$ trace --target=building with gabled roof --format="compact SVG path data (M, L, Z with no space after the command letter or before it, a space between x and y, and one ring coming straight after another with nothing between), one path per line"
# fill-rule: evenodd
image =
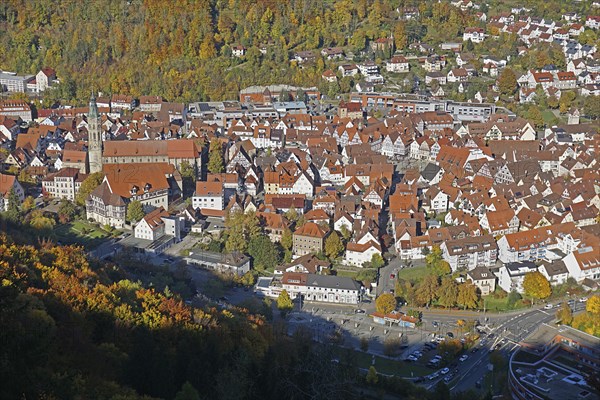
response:
M329 229L324 225L320 225L313 222L308 222L296 229L293 235L293 251L295 255L300 256L312 253L318 253L323 251L325 239L329 234Z

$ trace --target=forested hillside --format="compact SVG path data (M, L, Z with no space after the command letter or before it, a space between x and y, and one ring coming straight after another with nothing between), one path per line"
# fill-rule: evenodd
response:
M397 48L402 49L409 43L421 40L433 45L446 40L455 40L465 27L477 24L472 16L446 3L410 0L203 0L107 0L97 1L7 0L0 3L0 69L22 73L35 73L46 66L56 69L63 83L60 91L46 94L68 99L86 100L91 87L114 93L163 95L167 100L217 100L236 97L239 88L255 84L282 83L305 85L319 85L321 73L328 67L321 58L313 66L301 68L288 60L294 51L316 49L328 46L344 46L355 52L364 50L369 41L393 34ZM524 1L538 9L540 15L560 16L561 7L547 7L551 2ZM400 17L405 7L419 7L421 18L404 22ZM249 49L243 59L231 58L231 47L242 44ZM506 6L505 2L493 3L489 11L492 15ZM261 54L260 48L267 48L266 54Z
M354 383L354 373L345 376L342 369L331 369L322 361L328 355L314 351L309 339L290 339L274 330L261 316L254 315L243 309L224 310L191 308L175 295L146 288L131 280L116 266L90 263L81 249L72 247L55 247L47 243L37 246L15 244L3 233L0 237L0 367L0 399L148 399L152 398L179 399L238 399L349 398L348 378ZM176 397L181 388L189 396Z

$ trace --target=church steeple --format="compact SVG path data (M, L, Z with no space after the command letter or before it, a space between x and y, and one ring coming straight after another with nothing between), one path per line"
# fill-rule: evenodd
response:
M88 128L88 149L89 169L90 173L93 173L102 171L102 139L99 128L99 124L98 109L94 92L92 90L89 106L89 111L87 116Z

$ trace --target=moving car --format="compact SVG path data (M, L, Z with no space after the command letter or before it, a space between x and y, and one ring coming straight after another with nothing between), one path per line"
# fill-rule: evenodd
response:
M462 355L459 359L459 361L463 362L467 360L469 356L465 354L466 355Z
M360 314L364 314L367 312L363 309L357 309L356 308L355 313Z

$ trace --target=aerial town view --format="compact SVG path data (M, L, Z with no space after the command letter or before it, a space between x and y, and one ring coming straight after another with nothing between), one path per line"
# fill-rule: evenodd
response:
M360 399L457 400L600 400L600 0L1 0L0 5L0 400L336 400Z

